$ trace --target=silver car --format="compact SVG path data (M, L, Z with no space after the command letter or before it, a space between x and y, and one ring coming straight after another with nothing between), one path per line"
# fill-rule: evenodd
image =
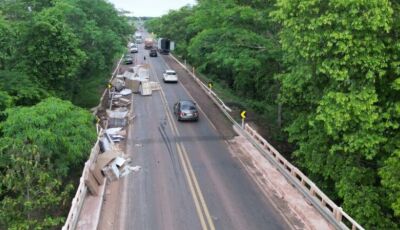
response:
M174 104L174 113L177 118L178 121L188 120L197 121L199 118L199 113L196 106L196 103L190 100L181 100Z

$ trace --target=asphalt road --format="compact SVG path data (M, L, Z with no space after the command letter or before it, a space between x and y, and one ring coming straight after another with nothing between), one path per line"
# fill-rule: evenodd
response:
M161 56L151 59L141 43L139 53L135 54L138 62L144 62L150 64L150 70L151 80L160 82L163 90L153 92L152 96L134 95L133 103L135 118L129 134L127 152L132 160L132 165L141 165L141 171L130 174L125 178L121 202L119 229L155 229L211 229L292 229L285 220L264 195L241 166L240 162L233 157L229 150L228 144L201 111L199 122L177 122L171 111L174 103L180 99L191 99L189 94L180 83L176 84L166 84L162 82L162 73L165 69L169 68ZM146 54L146 61L142 58Z

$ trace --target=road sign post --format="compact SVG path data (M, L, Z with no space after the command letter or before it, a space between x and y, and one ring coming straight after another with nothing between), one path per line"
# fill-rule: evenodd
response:
M242 121L242 129L246 128L245 127L245 124L246 112L247 111L243 110L240 115L241 115Z
M213 83L211 82L208 83L209 91L211 93L213 87Z
M112 84L110 83L107 84L108 93L108 97L110 100L111 96L111 92Z

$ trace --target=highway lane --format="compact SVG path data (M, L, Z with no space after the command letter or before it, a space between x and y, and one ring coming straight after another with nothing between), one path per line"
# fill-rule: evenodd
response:
M130 133L128 151L134 165L139 165L143 168L140 173L128 175L125 180L125 191L121 213L120 228L125 229L290 229L285 220L260 191L237 160L230 154L228 144L201 112L199 122L176 122L171 113L173 104L179 99L190 99L190 95L185 90L181 84L166 84L162 82L162 72L168 67L161 57L153 58L148 57L148 51L143 50L142 44L136 60L150 64L151 79L161 81L162 92L153 92L153 96L134 95L134 108L136 116L132 129ZM146 60L142 59L145 53Z
M134 113L136 116L131 130L129 135L127 152L134 165L138 165L142 167L140 173L128 175L125 180L125 194L122 194L119 227L116 229L201 229L200 224L189 188L186 185L186 181L177 153L174 137L167 119L166 112L159 92L153 92L153 96L146 96L134 95ZM141 48L140 54L135 54L138 62L143 61L143 49Z

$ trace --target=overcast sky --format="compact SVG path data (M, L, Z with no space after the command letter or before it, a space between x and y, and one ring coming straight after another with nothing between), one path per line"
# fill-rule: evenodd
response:
M178 9L188 4L194 5L196 0L107 0L116 6L117 9L123 9L132 12L134 16L160 16L167 13L171 9Z

